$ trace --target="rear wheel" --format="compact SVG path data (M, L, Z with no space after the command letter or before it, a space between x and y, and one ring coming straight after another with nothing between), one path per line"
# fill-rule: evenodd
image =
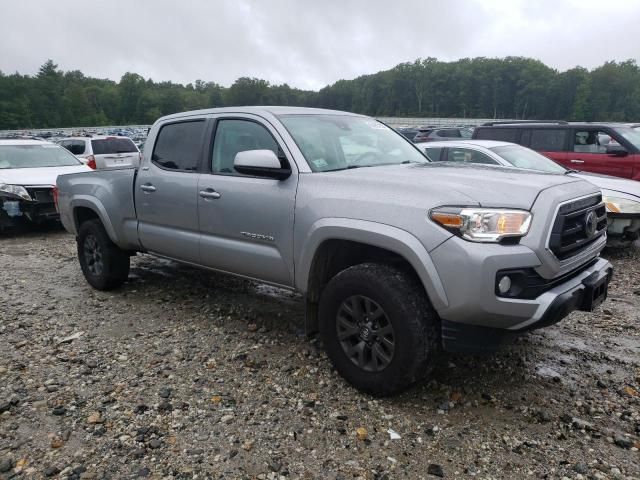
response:
M399 392L427 374L431 368L433 357L438 348L438 328L437 315L430 305L422 286L407 274L391 266L375 264L361 264L344 270L329 281L321 296L319 314L321 335L329 357L339 373L358 389L376 395L389 395Z
M79 261L85 278L90 285L99 290L112 290L122 285L127 280L130 264L130 259L128 253L122 250L113 243L108 236L101 222L97 219L87 221L81 224L78 234L77 245Z

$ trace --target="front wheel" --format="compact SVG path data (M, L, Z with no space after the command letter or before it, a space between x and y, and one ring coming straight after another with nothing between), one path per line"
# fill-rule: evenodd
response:
M100 220L90 220L81 224L78 234L77 243L78 256L82 271L88 283L93 287L99 290L112 290L122 285L128 277L130 265L130 259L128 253L122 250L114 244L108 236Z
M389 395L402 391L429 372L438 346L438 328L437 315L431 306L421 285L407 274L391 266L369 263L354 266L342 271L329 281L321 296L319 309L320 331L328 355L338 372L359 390L376 395Z

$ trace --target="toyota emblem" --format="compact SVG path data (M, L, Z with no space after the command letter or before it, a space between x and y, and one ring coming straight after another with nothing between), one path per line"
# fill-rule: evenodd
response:
M585 233L588 238L592 238L596 234L597 228L597 221L598 221L596 212L592 209L585 217Z

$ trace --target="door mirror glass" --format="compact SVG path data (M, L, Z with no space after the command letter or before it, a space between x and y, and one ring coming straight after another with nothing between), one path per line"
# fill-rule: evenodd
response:
M288 178L291 174L291 168L281 168L281 162L273 151L265 149L259 150L247 150L239 152L235 155L234 162L234 169L240 173L247 175L271 178L282 180Z
M606 146L606 153L610 155L612 155L620 157L628 155L628 153L626 149L622 146L618 144L609 144L607 145Z

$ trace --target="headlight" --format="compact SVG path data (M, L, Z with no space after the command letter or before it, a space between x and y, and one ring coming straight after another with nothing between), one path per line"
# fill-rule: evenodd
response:
M640 214L640 202L638 202L628 199L614 197L604 196L604 201L608 212L614 213L629 214Z
M28 201L32 200L27 190L23 187L18 185L14 185L4 184L0 183L0 193L7 193L21 198Z
M467 240L475 242L498 242L507 237L522 237L528 233L533 215L527 211L517 210L489 209L472 208L442 207L430 211L430 218L443 227Z

